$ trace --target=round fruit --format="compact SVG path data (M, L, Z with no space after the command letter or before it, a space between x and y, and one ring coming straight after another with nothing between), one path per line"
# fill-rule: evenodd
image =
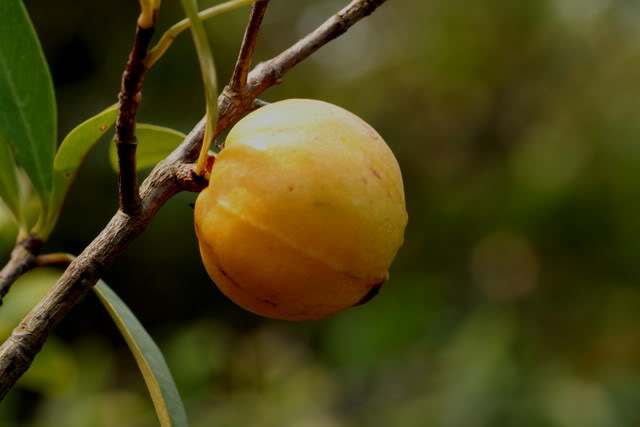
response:
M208 187L198 197L195 208L195 224L201 255L208 273L223 293L239 305L254 313L271 318L294 320L318 319L372 298L388 276L388 269L402 242L407 219L401 173L394 155L376 131L361 119L346 110L321 101L294 99L270 104L250 114L234 126L215 162Z

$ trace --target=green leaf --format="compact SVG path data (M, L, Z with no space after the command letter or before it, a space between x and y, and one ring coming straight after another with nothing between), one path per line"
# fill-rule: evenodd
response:
M74 173L79 167L87 154L90 150L97 142L113 125L117 117L118 105L114 104L80 124L70 131L61 144L55 157L54 164L54 168L55 172L68 173Z
M16 220L21 221L20 192L16 172L16 165L12 154L9 145L3 140L0 134L0 197L13 214Z
M53 164L53 190L50 202L51 209L49 210L47 219L35 232L46 238L55 225L67 193L79 167L90 150L113 125L117 117L118 105L114 104L76 127L65 137L57 152Z
M191 31L198 57L202 76L205 88L206 112L207 122L206 124L205 137L211 138L216 128L218 119L217 100L218 95L217 78L215 63L203 22L198 14L198 9L197 0L181 0L183 8L187 16L191 23ZM210 141L203 141L203 150L208 150Z
M52 187L52 174L53 160L56 144L56 108L52 82L48 67L35 31L31 23L27 12L21 0L0 0L0 7L0 93L0 138L12 145L16 160L25 171L42 202L45 211Z
M94 289L102 303L108 311L127 343L142 373L157 413L160 423L162 427L179 427L188 425L184 406L173 379L160 350L144 328L123 301L103 282L99 282Z
M177 146L181 144L186 136L180 132L169 128L147 124L136 124L136 136L138 140L137 155L137 170L143 170L151 168L170 154ZM110 162L114 170L118 171L118 161L117 148L115 144L110 144L110 152L109 154Z

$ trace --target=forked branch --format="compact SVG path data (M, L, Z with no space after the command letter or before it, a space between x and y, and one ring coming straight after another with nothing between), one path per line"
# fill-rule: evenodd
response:
M102 231L69 266L46 296L23 320L8 339L0 347L0 399L2 399L29 366L58 322L63 319L91 288L129 243L144 231L162 205L179 191L201 191L207 183L193 174L193 162L197 156L203 137L204 120L201 120L175 151L156 166L142 184L140 192L141 197L139 212L135 215L128 215L119 210ZM236 123L242 116L255 108L254 103L256 97L281 79L285 73L325 44L339 36L358 21L372 12L386 0L354 0L346 7L310 34L279 55L257 66L248 76L248 91L243 96L226 91L220 96L218 105L220 114L217 131L221 132Z

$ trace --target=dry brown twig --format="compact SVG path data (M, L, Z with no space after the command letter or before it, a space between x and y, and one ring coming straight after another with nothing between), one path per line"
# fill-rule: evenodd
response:
M255 49L260 28L270 0L258 0L253 4L248 24L245 31L244 36L237 60L228 87L232 92L241 93L245 90L250 69Z
M145 74L147 70L144 61L146 57L155 28L155 18L147 28L137 25L132 48L123 74L119 96L119 109L116 124L115 142L117 147L119 166L118 193L120 210L130 215L134 215L138 213L141 207L141 202L138 184L136 164L137 139L135 131L137 111L141 100L141 92Z
M119 254L125 250L131 241L142 233L165 202L181 191L199 192L208 184L193 173L193 163L197 156L203 138L204 120L200 120L179 147L155 167L141 185L139 193L139 208L128 214L119 209L102 231L68 267L45 297L27 315L0 347L0 399L2 399L31 364L54 328L91 289ZM258 65L247 75L258 32L268 1L260 0L254 6L231 82L218 98L219 118L216 134L220 134L261 103L256 98L270 87L280 82L285 73L330 41L341 35L357 22L370 14L387 0L354 0L308 35L277 56Z

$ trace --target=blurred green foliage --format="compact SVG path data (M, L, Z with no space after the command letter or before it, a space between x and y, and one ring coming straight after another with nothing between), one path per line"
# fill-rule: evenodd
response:
M542 426L547 427L636 426L640 421L640 335L637 331L640 269L640 3L628 0L424 1L390 0L381 10L295 70L264 97L270 101L291 97L320 98L356 112L380 131L396 154L404 174L410 222L405 242L381 295L370 303L321 322L289 323L262 320L235 307L215 289L201 267L192 229L192 195L182 195L168 204L145 235L134 243L106 276L164 349L194 427L251 425L263 427L432 426ZM157 425L136 366L107 316L91 296L64 323L28 375L0 407L2 426L143 427ZM129 1L90 2L27 0L57 84L61 134L114 101L136 18L136 6ZM141 121L188 131L203 112L204 102L196 57L189 37L182 36L146 80ZM47 248L78 253L116 209L115 177L109 167L106 141L88 158ZM258 45L259 60L279 52L346 2L335 0L273 1ZM222 80L229 76L246 18L246 10L207 23ZM52 281L51 273L36 272L16 285L0 312L3 333ZM164 1L159 27L165 28L180 18L179 2ZM12 230L0 227L2 254L11 250Z

